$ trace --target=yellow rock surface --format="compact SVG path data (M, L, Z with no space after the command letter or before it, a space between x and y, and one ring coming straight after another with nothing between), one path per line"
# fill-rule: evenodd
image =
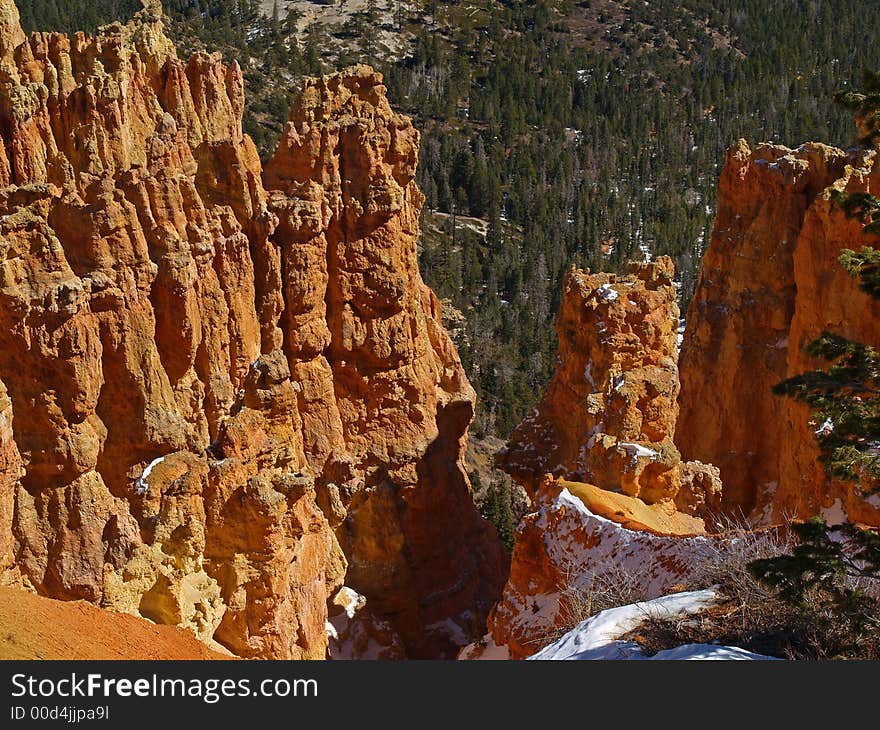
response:
M560 480L559 485L567 489L581 500L592 513L616 522L627 529L648 531L660 535L697 535L705 532L705 523L700 519L674 510L670 511L659 505L648 505L639 499L601 489L593 485Z

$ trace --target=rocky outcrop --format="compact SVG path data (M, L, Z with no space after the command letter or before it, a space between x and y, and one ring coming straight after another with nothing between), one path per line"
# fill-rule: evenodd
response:
M517 529L510 576L502 597L489 618L489 634L481 644L468 650L466 658L481 658L487 648L503 647L505 656L515 659L528 657L553 641L588 615L604 600L612 605L662 596L700 572L709 554L709 540L714 538L659 533L643 523L626 526L588 510L581 497L585 486L549 479L539 484L533 501L534 511L526 515Z
M349 562L347 584L367 597L372 612L395 616L395 626L412 652L430 654L461 630L450 627L446 638L424 630L471 609L477 624L504 582L505 556L492 528L475 513L464 465L466 433L473 416L474 395L449 336L442 327L439 301L420 279L415 246L423 197L414 183L419 136L407 118L391 113L379 75L361 66L348 75L306 82L294 106L276 155L266 168L266 185L276 191L270 201L280 220L275 239L281 242L287 306L281 319L290 333L283 346L303 387L299 397L310 463L340 488L330 493L331 515L340 507L349 514L337 531Z
M682 513L697 517L693 531L703 531L703 519L711 517L719 502L721 488L716 468L701 463L684 463L672 440L678 411L677 331L679 318L671 259L664 257L653 263L632 264L629 276L571 271L564 280L562 302L556 325L559 341L556 371L535 411L518 426L498 463L532 494L545 473L595 485L602 489L634 497L671 515Z
M565 279L557 327L559 346L556 371L535 411L518 426L498 461L530 494L533 506L517 528L509 580L489 619L489 636L466 650L464 658L507 657L524 658L538 651L580 620L595 596L615 591L621 601L658 597L697 571L708 544L702 534L713 528L722 490L717 468L697 462L683 462L672 440L678 411L677 337L679 314L672 261L665 256L652 263L631 264L627 277L572 270Z
M347 587L343 587L331 601L327 629L329 640L329 658L336 660L353 660L357 659L378 660L394 660L407 658L405 648L399 635L388 622L376 616L368 606L365 597Z
M85 600L190 629L242 656L289 658L325 656L327 603L344 582L367 597L375 614L390 619L412 657L449 653L461 628L479 623L504 581L503 551L491 527L475 512L462 460L475 397L440 318L439 303L418 275L415 243L422 198L414 182L419 136L407 119L390 111L380 76L364 66L303 84L277 153L263 173L253 142L242 133L243 81L238 65L225 66L218 55L198 53L185 63L177 58L155 9L142 12L131 24L107 26L96 36L38 33L24 39L12 0L0 0L0 373L9 396L0 399L0 520L13 525L0 553L14 556L5 580L24 584L49 597ZM425 631L448 621L448 632Z
M809 408L772 394L771 387L787 377L824 365L807 355L803 348L825 329L876 346L880 341L880 308L837 263L841 250L869 245L858 221L849 219L831 199L830 188L875 192L880 184L876 153L857 150L844 151L811 142L794 150L764 143L753 150L742 140L729 151L720 183L718 213L694 298L690 306L681 356L681 410L675 440L683 454L719 465L724 486L723 506L733 513L750 513L757 523L822 514L832 521L848 519L880 525L880 501L865 499L856 488L828 480L819 461L814 432L822 425L811 422Z

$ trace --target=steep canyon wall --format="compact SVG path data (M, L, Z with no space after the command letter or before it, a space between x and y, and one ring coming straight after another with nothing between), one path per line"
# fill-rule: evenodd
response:
M423 197L414 183L420 137L407 118L391 112L380 75L365 66L302 84L276 155L263 170L254 145L241 128L244 86L240 68L206 52L180 61L155 11L143 11L130 25L109 25L96 35L22 34L13 0L0 0L0 487L0 558L5 580L54 598L77 599L191 629L242 656L289 658L325 656L327 602L344 584L365 595L372 611L389 621L412 657L449 653L459 635L481 625L506 576L505 557L493 528L476 513L462 460L475 397L440 318L439 303L418 274L415 240Z
M876 152L855 149L844 151L813 142L793 150L763 143L753 150L742 141L729 150L720 182L718 213L696 292L687 316L687 328L681 354L681 411L674 440L684 454L718 465L724 485L724 506L729 512L751 514L757 524L822 514L834 522L848 518L877 526L880 522L880 500L865 498L856 487L828 479L820 462L814 432L821 424L812 423L808 407L770 393L772 386L788 377L825 365L807 354L804 347L826 330L876 346L880 343L880 305L864 292L837 261L842 250L870 244L858 220L848 218L831 199L831 189L876 192L880 184Z

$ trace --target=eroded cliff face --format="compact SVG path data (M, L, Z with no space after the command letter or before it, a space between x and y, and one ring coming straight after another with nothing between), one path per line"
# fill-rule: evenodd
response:
M327 601L346 583L368 598L372 612L389 619L412 657L450 652L455 636L478 624L499 591L506 572L501 543L473 506L462 457L475 397L440 319L439 304L418 274L415 244L422 198L414 182L419 136L408 120L390 111L380 76L364 66L303 84L277 154L264 173L252 141L242 133L243 84L240 68L204 52L179 61L155 11L145 11L128 26L107 26L97 36L21 33L13 0L0 0L0 376L0 554L8 581L54 598L77 599L189 628L243 656L289 658L325 656Z
M475 512L464 465L467 430L472 419L475 397L449 336L442 327L439 301L419 276L415 243L423 197L415 183L419 135L407 118L391 113L379 75L363 67L348 75L307 82L293 109L277 152L264 173L272 207L280 221L274 238L281 243L286 307L280 317L289 333L282 344L302 387L299 396L309 462L330 486L322 506L330 516L349 561L347 583L366 596L373 612L391 616L406 645L417 655L437 653L435 647L478 626L504 581L507 560L493 528Z
M772 394L771 387L789 376L824 366L807 355L803 348L825 329L872 345L880 344L880 305L861 291L837 261L842 249L868 245L858 221L848 219L830 197L830 188L876 193L880 180L875 153L858 150L843 151L812 142L793 150L763 143L752 150L742 140L729 151L719 187L719 207L711 242L704 258L700 280L687 317L687 328L681 354L681 409L675 441L685 455L715 463L721 468L725 509L750 514L757 524L822 514L834 521L848 519L880 525L880 501L864 499L855 488L828 479L819 461L814 432L820 425L811 422L809 408Z
M684 463L672 440L678 411L677 332L679 317L672 261L666 256L653 263L632 264L629 276L571 271L563 283L563 299L557 321L559 344L556 371L535 411L518 426L498 463L532 494L545 473L635 497L669 515L693 516L690 531L703 531L703 521L717 509L721 488L716 469L702 463Z

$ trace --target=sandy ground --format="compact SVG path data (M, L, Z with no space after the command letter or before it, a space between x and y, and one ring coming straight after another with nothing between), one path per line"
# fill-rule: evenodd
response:
M189 660L228 659L232 657L211 650L190 632L176 627L156 625L134 616L106 611L82 601L68 602L52 600L14 588L0 587L0 660L57 660L64 659L87 660Z

